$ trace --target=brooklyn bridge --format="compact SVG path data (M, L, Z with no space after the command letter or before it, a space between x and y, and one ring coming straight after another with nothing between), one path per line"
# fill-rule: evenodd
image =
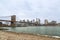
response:
M12 16L2 16L2 17L0 17L0 18L2 18L2 19L0 19L0 26L15 26L16 24L15 24L16 23L16 15L12 15ZM2 22L5 22L8 23L9 21L10 25L7 24L3 24ZM5 19L6 17L11 17L10 20ZM5 20L4 19L5 19Z
M0 26L3 27L15 27L17 22L18 22L17 19L16 15L12 15L10 16L0 16ZM23 21L19 23L25 24L32 25L40 25L37 23L35 23ZM5 21L5 25L4 23Z

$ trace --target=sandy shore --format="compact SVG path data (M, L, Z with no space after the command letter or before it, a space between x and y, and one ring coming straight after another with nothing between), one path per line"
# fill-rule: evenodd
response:
M60 40L60 38L54 38L46 36L34 35L30 34L18 33L12 32L0 31L0 40Z

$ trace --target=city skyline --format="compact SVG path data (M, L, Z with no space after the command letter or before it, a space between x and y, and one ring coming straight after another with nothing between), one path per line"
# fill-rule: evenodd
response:
M58 22L60 22L60 10L59 12L60 8L60 0L0 0L0 13L1 15L0 16L4 16L15 15L20 18L16 18L19 20L20 19L33 19L38 18L43 21L41 22L44 22L44 19L48 19L49 21L54 20Z
M18 20L21 22L29 22L27 21L32 22L30 21L34 22L37 22L42 23L42 19L41 21L39 18L37 18L35 19L30 20L28 19ZM60 23L54 20L49 21L48 19L45 19L43 22L44 25L46 21L48 23L49 23L53 21L57 22L55 23Z

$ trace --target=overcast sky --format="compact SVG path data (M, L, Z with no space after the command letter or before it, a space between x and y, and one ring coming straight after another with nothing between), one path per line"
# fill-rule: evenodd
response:
M0 16L5 16L16 15L17 17L17 19L31 19L40 18L42 22L44 19L52 20L55 20L59 22L60 22L60 0L0 0Z

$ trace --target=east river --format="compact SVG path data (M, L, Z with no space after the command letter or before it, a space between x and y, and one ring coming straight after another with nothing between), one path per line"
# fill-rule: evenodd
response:
M20 33L25 33L38 34L43 35L56 36L60 36L60 26L34 26L36 27L32 26L28 26L30 27L1 27L7 29L9 29L5 31L10 31Z

